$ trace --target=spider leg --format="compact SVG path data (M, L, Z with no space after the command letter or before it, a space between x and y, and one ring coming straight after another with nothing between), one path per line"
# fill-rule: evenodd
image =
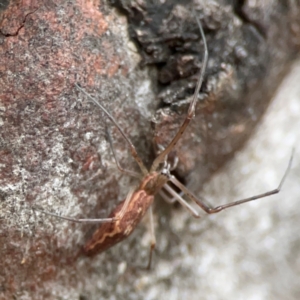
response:
M170 153L184 133L190 122L194 117L195 115L195 110L196 104L198 97L199 92L202 85L203 80L207 65L208 59L208 52L205 35L204 34L202 26L198 17L196 17L196 18L200 31L204 45L204 52L202 66L201 71L199 76L194 94L189 106L188 112L184 121L177 133L173 139L170 143L156 158L153 163L149 172L157 170L158 166L163 162L166 156Z
M154 224L153 213L152 206L150 206L148 212L149 216L150 228L151 239L150 244L149 258L148 262L147 269L150 270L152 261L153 251L155 250L156 242L155 232L154 228Z
M246 198L228 203L214 207L207 205L204 201L199 199L182 184L173 176L171 176L170 181L181 190L192 200L206 212L206 213L211 214L217 213L225 209L242 204L248 202L263 198L279 193L282 187L291 168L293 158L294 150L293 150L287 167L278 187L277 188L267 192L252 196L253 197Z
M159 192L159 194L167 203L172 204L176 202L178 200L174 197L171 198L162 188ZM181 192L180 194L182 197L183 192Z
M177 201L193 215L193 217L198 218L200 217L199 213L185 200L176 192L172 189L169 185L165 184L164 187ZM175 180L179 182L177 179ZM181 191L185 192L184 190ZM173 175L172 178L174 177L175 178ZM173 181L172 182L173 184Z
M111 150L112 150L116 165L120 172L136 178L140 178L140 174L130 170L124 169L120 164L116 156L115 148L114 148L112 140L111 134L108 128L106 128L106 133L108 140L110 144Z
M112 218L97 218L93 219L87 218L89 219L83 218L74 218L66 216L61 216L61 215L46 211L33 207L31 208L35 211L38 211L44 214L51 216L53 216L60 219L70 221L76 223L107 223L114 222L122 218L124 215L127 209L129 203L132 197L134 190L135 189L131 189L127 195L124 204L122 208L116 217Z
M126 141L129 146L131 153L134 159L135 159L139 166L141 170L144 175L148 174L148 171L137 152L135 147L128 137L127 136L121 127L110 113L94 98L90 95L76 83L75 84L75 85L79 91L80 91L86 95L92 102L100 108L111 121L117 128Z

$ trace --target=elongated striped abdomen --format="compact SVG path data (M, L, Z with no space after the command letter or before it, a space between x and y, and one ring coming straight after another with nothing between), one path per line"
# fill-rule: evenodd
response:
M85 245L83 250L86 255L91 256L95 255L104 251L118 243L126 238L130 235L141 220L152 203L154 198L153 194L149 196L144 190L139 190L134 192L129 203L126 211L122 219L112 222L102 224L94 233L91 239ZM109 216L109 218L115 217L122 208L125 201L122 201L112 212Z

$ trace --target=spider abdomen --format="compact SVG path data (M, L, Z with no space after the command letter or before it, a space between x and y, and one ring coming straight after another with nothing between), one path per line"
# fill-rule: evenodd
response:
M125 212L123 216L119 219L113 222L103 223L94 233L92 237L86 244L83 249L84 253L89 256L93 256L106 250L125 239L129 236L140 222L147 210L153 202L154 197L153 195L149 195L143 190L139 190L132 193L131 199ZM116 218L124 205L125 199L113 210L109 216L109 218Z

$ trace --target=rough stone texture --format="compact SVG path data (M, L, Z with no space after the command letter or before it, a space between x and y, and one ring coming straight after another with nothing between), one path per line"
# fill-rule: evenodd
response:
M147 262L149 235L141 224L132 237L103 254L92 259L76 255L94 227L65 222L31 211L30 206L36 206L65 215L90 217L105 216L123 198L134 181L118 172L114 166L110 148L105 138L105 126L111 127L117 154L124 166L132 169L136 168L119 133L87 99L74 88L77 81L110 110L137 147L147 164L151 163L152 137L149 122L161 98L154 96L154 92L161 91L161 86L151 85L150 77L155 75L139 68L139 56L127 35L126 18L103 1L0 1L0 39L1 159L0 186L1 190L0 213L0 299L200 299L298 299L300 293L298 281L300 271L299 244L299 159L300 71L299 62L294 67L255 135L241 153L209 183L204 186L204 196L216 204L268 190L276 186L286 166L292 146L296 147L294 166L281 194L270 199L239 207L218 215L195 220L180 207L157 203L155 212L158 244L153 269L149 272L137 268ZM286 11L270 25L275 45L258 45L273 57L263 69L265 73L252 73L255 88L248 92L256 99L264 99L261 109L255 115L257 120L263 112L299 44L299 28L293 16L297 14L298 2L286 2ZM183 159L181 153L188 152L189 157L196 157L193 148L182 150L177 150L182 166L178 171L182 176L195 167L189 178L184 178L189 188L199 195L202 188L201 169L196 166L195 158ZM228 79L225 72L223 79L219 70L226 54L215 60L213 42L219 39L214 29L207 29L210 17L204 23L215 71L209 67L208 75L228 98L221 88ZM266 11L270 17L274 11L266 8L258 10L245 0L242 10L249 20L256 23L271 21L259 15ZM202 96L209 100L212 94L207 80ZM181 106L180 101L173 104L182 115L186 105ZM194 5L204 19L207 14L202 12L200 3ZM282 2L263 2L273 8ZM193 38L199 50L199 36ZM284 24L288 25L292 33L288 35ZM276 78L274 68L276 59L278 71ZM158 123L156 131L165 132ZM237 24L247 22L244 16ZM254 69L263 59L259 62L253 61Z
M163 108L157 111L155 117L155 143L165 146L174 135L178 127L182 122L196 82L198 70L201 63L203 48L199 30L192 9L200 18L205 32L209 50L209 61L204 84L200 95L195 119L180 142L176 153L180 162L176 171L181 178L186 178L196 166L199 171L198 181L204 181L233 155L249 137L254 127L260 119L268 105L272 95L299 49L299 3L292 1L230 1L226 0L214 1L209 0L189 1L172 0L160 2L143 0L135 1L119 0L117 2L125 11L128 16L131 36L136 40L142 51L143 63L154 65L158 68L159 95Z
M30 207L35 206L66 215L96 216L103 217L125 196L131 183L130 178L124 177L116 170L110 147L105 138L105 126L110 126L100 111L76 90L74 83L78 82L112 112L124 130L147 157L150 147L144 136L150 132L149 123L134 101L136 95L142 94L147 97L143 105L155 105L150 95L150 82L146 72L141 71L138 75L133 71L139 57L132 51L127 53L127 32L126 19L104 3L93 1L27 1L15 1L2 8L0 25L1 77L0 83L1 113L1 210L1 231L0 236L1 258L0 285L0 295L6 299L15 296L39 299L63 295L63 290L48 288L56 282L60 282L66 292L70 290L70 285L80 283L82 274L77 274L76 254L88 238L92 226L79 226L33 213ZM129 159L126 145L116 130L111 127L115 147L121 160L134 167L133 160Z

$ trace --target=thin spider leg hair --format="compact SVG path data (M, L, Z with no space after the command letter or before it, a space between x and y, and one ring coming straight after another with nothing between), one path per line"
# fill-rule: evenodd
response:
M200 75L198 79L195 91L191 102L189 106L188 112L185 120L179 129L177 133L173 139L167 147L158 155L154 161L150 170L150 172L153 171L157 170L158 166L163 162L166 156L170 153L177 143L185 131L189 124L192 119L194 118L195 114L195 110L196 104L198 97L199 92L202 85L205 72L207 67L208 57L208 52L206 40L202 26L198 17L196 17L196 18L200 31L204 46L204 52L202 65Z
M248 202L263 198L279 193L282 187L291 168L293 159L294 151L294 149L293 149L288 165L282 178L278 187L277 188L267 192L252 196L253 197L246 198L221 205L214 207L209 206L203 201L199 199L182 184L173 176L171 176L170 181L176 186L180 189L192 200L208 214L212 214L217 213L225 209L242 204Z
M131 154L138 164L143 174L145 175L149 173L147 169L139 156L137 152L135 147L125 133L111 114L95 99L90 95L76 83L75 84L75 85L79 91L80 91L86 95L94 104L100 108L111 121L117 128L123 137L126 141L130 148Z

